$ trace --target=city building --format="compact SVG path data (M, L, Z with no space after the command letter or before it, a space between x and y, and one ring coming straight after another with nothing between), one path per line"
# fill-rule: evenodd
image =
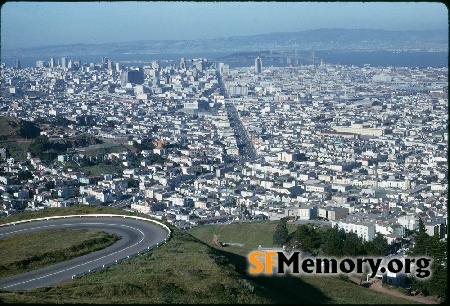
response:
M338 220L344 218L348 215L349 215L349 209L344 207L338 207L329 206L325 207L322 207L318 208L318 217L319 217L330 220L331 221Z
M21 67L20 60L16 59L15 58L14 64L14 68L17 69L21 69Z
M336 224L338 227L338 229L344 229L345 232L351 232L356 233L359 237L365 241L371 241L375 236L375 225L368 222L347 221L341 220L337 220L339 221L332 221L332 226L333 228Z
M260 74L262 71L262 59L260 57L256 57L258 58L255 58L255 74Z
M68 59L66 57L62 57L61 62L61 68L65 69L68 68Z
M46 67L46 65L45 61L36 61L36 68L42 68Z
M124 88L128 83L135 84L142 84L144 81L144 77L143 70L139 68L138 69L122 71L121 76L121 87Z

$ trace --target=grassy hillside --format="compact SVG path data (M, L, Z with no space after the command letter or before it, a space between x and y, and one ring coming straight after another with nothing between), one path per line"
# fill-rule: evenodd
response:
M0 140L0 148L6 148L7 152L7 158L13 157L16 161L19 160L24 160L26 159L28 150L30 145L32 141L30 140L24 140L19 142L17 141Z
M168 243L118 264L54 287L49 287L26 291L16 291L12 292L0 290L0 301L7 303L180 303L244 303L248 304L263 303L294 303L298 304L337 303L378 303L408 303L408 300L381 295L335 278L310 280L306 277L296 277L287 275L283 277L249 277L246 272L247 268L246 256L234 252L240 247L226 247L217 249L210 246L211 236L204 243L187 232L173 229L173 235ZM53 209L2 219L34 218L38 215L49 214L110 213L110 212L132 214L117 209L101 207L78 206L69 208ZM222 229L222 236L228 229Z
M0 116L0 148L7 148L7 157L11 157L17 160L22 160L26 159L26 153L33 138L37 137L40 133L40 129L34 123L22 120L18 118L10 117Z
M10 117L0 116L0 137L7 139L11 137L15 137L28 138L28 139L37 137L40 133L40 129L36 125L31 122L26 121L15 117Z
M28 212L22 213L0 218L0 224L8 223L23 220L47 217L50 216L63 215L86 214L111 214L132 215L136 215L134 213L115 208L104 206L75 205L70 207L60 208L49 208L37 211Z
M0 239L0 277L5 277L18 274L23 273L61 262L102 249L112 244L119 239L117 235L99 231L62 229L60 230L47 230L36 233L19 234L11 237Z
M382 294L353 284L332 276L333 277L301 275L296 277L292 276L274 277L249 277L265 288L270 288L279 299L282 296L286 299L281 302L302 301L308 301L305 303L331 303L335 304L348 303L356 304L411 303L411 301L404 299ZM234 223L226 225L208 225L196 227L188 230L189 233L206 243L211 244L213 235L216 234L221 242L236 242L243 243L244 247L236 246L227 246L219 249L229 258L233 258L234 263L240 262L237 265L242 272L248 269L248 263L246 259L248 253L258 248L258 244L264 247L272 247L272 236L275 230L277 222L269 221L259 221L261 222L241 223ZM294 225L288 225L288 229L289 233L293 232L298 227ZM306 291L308 296L304 297Z
M256 249L260 245L263 247L273 247L272 237L278 221L258 221L256 222L252 222L234 223L222 225L208 225L196 227L189 230L188 232L194 236L207 243L211 243L213 235L215 233L218 237L219 241L227 243L240 243L244 244L243 249L248 251ZM297 226L288 225L288 229L289 233L294 232Z

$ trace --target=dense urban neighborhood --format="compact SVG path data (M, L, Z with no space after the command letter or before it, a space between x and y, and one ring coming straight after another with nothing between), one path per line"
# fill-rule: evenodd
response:
M278 220L285 217L295 220L325 220L370 242L379 232L391 243L397 242L418 228L420 218L430 235L446 236L447 214L448 68L412 68L332 65L326 64L280 67L264 67L264 59L257 57L253 67L231 68L228 64L204 59L182 59L175 65L164 66L159 60L142 67L124 67L105 57L98 63L85 64L64 57L60 60L38 61L35 68L20 69L20 61L16 60L15 67L2 67L1 88L2 141L0 147L2 164L0 177L1 211L3 215L52 207L64 207L76 204L103 205L126 208L166 220L180 228L188 228L202 224L252 220ZM26 146L23 152L17 150L18 143Z
M439 2L207 2L201 1L53 2L7 1L1 7L0 98L0 303L19 304L351 304L446 304L448 285L448 110L448 8Z

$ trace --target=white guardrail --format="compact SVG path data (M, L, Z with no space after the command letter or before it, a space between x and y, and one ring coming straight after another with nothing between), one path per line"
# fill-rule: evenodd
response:
M154 220L141 217L137 216L132 216L109 214L86 214L84 215L78 215L56 216L47 217L25 220L18 221L2 224L0 224L0 227L7 226L15 225L23 223L38 221L44 221L54 219L76 218L83 217L109 217L124 218L128 218L152 222L162 227L167 230L168 234L164 240L148 247L142 250L127 256L114 261L92 269L73 275L72 274L72 279L98 270L118 263L124 260L135 256L165 243L170 239L171 231L169 227L162 223Z

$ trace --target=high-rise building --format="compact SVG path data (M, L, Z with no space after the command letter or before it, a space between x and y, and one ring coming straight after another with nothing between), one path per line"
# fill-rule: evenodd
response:
M181 58L180 61L180 69L186 69L186 67L185 58Z
M55 67L55 58L51 57L53 58L50 58L50 67L53 68Z
M36 68L42 68L46 67L46 65L45 61L36 61Z
M142 69L137 69L139 70L135 70L123 71L121 75L121 86L124 87L125 87L127 83L138 84L143 84L144 80L144 74Z
M20 60L16 59L15 58L14 67L16 69L21 69Z
M229 73L229 65L221 62L220 64L219 62L219 70L220 74Z
M205 67L203 59L198 59L194 64L197 70L199 71L203 71Z
M68 62L66 57L62 57L61 62L61 68L65 69L66 68L68 67Z
M260 74L262 70L262 61L260 57L256 57L258 58L255 58L255 74Z
M155 60L156 61L152 61L151 65L153 69L159 69L160 67L159 61Z
M108 70L112 70L113 69L112 66L113 68L113 63L111 59L109 57L107 60L107 68Z
M120 71L120 65L117 61L115 67L116 65L116 71Z
M74 60L73 65L73 69L75 70L79 70L80 66L81 68L81 62L79 58L78 60Z

